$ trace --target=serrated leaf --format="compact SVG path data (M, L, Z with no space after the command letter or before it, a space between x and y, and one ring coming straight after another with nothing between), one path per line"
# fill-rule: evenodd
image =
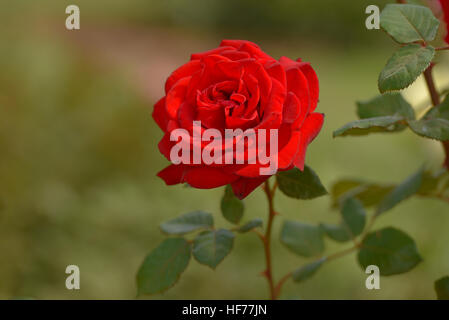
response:
M322 253L324 249L323 233L322 229L318 226L302 223L294 221L285 221L282 228L280 238L281 242L288 248L293 252L301 256L308 257L315 256Z
M305 166L303 172L296 168L288 171L279 172L276 176L277 181L280 189L284 194L290 197L304 200L313 199L327 194L327 192L316 173L309 167Z
M378 205L383 198L396 187L393 185L383 185L372 183L365 182L357 180L352 180L346 179L338 182L333 185L331 194L333 199L332 206L335 208L339 206L341 202L345 199L349 197L353 197L361 201L366 208Z
M183 215L173 219L161 224L160 228L164 233L169 234L184 234L198 230L203 229L211 228L213 225L213 216L209 213L201 211L195 211Z
M137 278L138 294L155 294L165 291L176 283L179 277L186 268L190 259L191 251L191 244L182 238L170 238L165 240L146 257L138 272Z
M230 185L226 186L224 195L221 201L221 211L226 220L234 224L238 224L243 216L244 210L244 206L243 202L235 196Z
M428 138L435 139L441 141L449 141L449 95L443 103L431 109L422 119L415 121L409 121L409 125L413 132L421 136Z
M392 132L397 131L398 125L405 121L405 117L396 115L394 116L387 116L372 118L363 119L351 122L345 125L337 130L333 132L333 137L344 136L358 136L367 135L373 133L388 132Z
M449 300L449 276L446 276L436 281L434 285L436 293L437 293L437 299L440 300Z
M423 6L407 4L388 4L382 12L380 19L380 24L383 29L399 43L411 43L417 41L432 41L435 37L440 23L429 8Z
M230 252L233 246L234 235L231 231L223 229L218 229L220 230L205 231L196 236L194 240L193 249L193 253L194 257L199 263L204 264L214 269Z
M420 168L417 172L412 175L390 192L385 197L380 203L376 211L376 215L379 215L391 209L404 200L408 198L419 191L421 187L423 181L424 169Z
M402 116L407 119L414 120L415 116L414 110L410 104L406 101L400 93L395 92L393 93L380 95L370 100L366 101L361 101L357 102L357 113L360 119L373 118L387 116ZM400 126L402 127L397 129L401 129L405 126Z
M409 122L409 125L413 132L423 137L424 137L441 141L449 141L449 120L439 118L437 119L429 119Z
M260 218L256 218L252 220L251 220L239 227L239 228L235 230L240 233L245 233L250 231L263 225L263 220Z
M293 272L292 277L293 281L297 282L301 282L306 280L314 275L323 264L326 260L326 258L323 258L319 260L305 265L301 267Z
M415 267L422 259L418 252L416 245L413 239L403 232L394 228L390 227L377 231L373 232L367 235L363 241L358 256L359 263L364 270L370 265L375 265L379 267L380 273L381 275L386 276L404 273L409 271Z
M423 47L417 44L412 44L400 48L389 60L379 76L378 83L379 89L381 93L400 90L405 88L412 84L422 72L424 72L430 64L435 54L435 50L432 46Z

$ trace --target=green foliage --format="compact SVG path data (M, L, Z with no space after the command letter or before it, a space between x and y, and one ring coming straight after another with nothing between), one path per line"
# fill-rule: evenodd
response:
M206 212L200 211L194 211L173 219L162 224L160 227L163 232L167 234L184 234L202 229L207 229L213 227L213 218L211 214Z
M366 214L362 203L358 200L354 198L346 198L343 202L341 206L341 210L342 220L341 224L337 226L334 225L324 224L321 225L324 230L329 237L334 240L339 242L343 242L348 241L356 237L362 233L366 223Z
M398 187L394 185L387 185L365 182L358 180L345 179L339 181L334 184L331 191L332 203L332 207L334 208L338 207L340 202L349 197L353 197L361 201L366 208L376 206L376 207L390 194ZM422 180L419 189L416 193L417 195L425 197L437 198L446 201L449 199L449 172L444 169L434 173L427 170L422 172Z
M193 253L194 257L199 263L204 264L214 269L230 252L233 246L234 235L231 231L223 229L218 229L220 230L205 231L196 236L194 240L193 249Z
M154 294L162 292L166 290L175 284L181 274L186 268L190 259L191 251L191 244L182 238L170 238L165 240L146 257L138 272L137 278L138 294Z
M436 281L434 285L438 300L449 300L449 276L446 276Z
M443 141L449 141L449 95L443 103L431 109L422 119L415 121L410 121L409 124L410 128L417 134L424 137L438 140Z
M322 184L317 174L309 167L305 166L303 171L296 168L288 171L279 172L276 177L278 182L279 188L284 194L290 197L304 200L316 198L328 194L325 188Z
M397 131L398 126L405 121L405 117L396 115L394 116L387 116L372 118L364 119L351 122L345 125L337 130L333 132L333 137L344 136L358 136L367 135L372 133L387 132L392 132Z
M382 12L380 18L381 27L395 40L400 43L411 43L417 41L424 41L422 42L432 41L435 37L440 23L429 8L422 6L406 4L388 4Z
M249 221L238 228L235 230L240 233L245 233L250 231L256 228L261 227L262 227L263 223L263 220L260 218L256 218Z
M368 207L377 206L383 198L396 187L392 185L381 185L373 183L364 182L357 180L344 179L337 182L333 185L331 193L332 201L332 207L337 208L339 205L339 203L348 197L353 197L359 200L363 203L364 207Z
M243 216L244 210L244 205L242 201L235 196L230 185L225 187L225 192L222 198L221 203L221 211L226 220L234 224L238 224Z
M411 105L403 98L402 94L396 92L392 92L394 93L379 95L367 101L361 102L357 102L357 113L360 119L373 118L385 116L393 116L395 115L402 116L407 119L415 120L415 114L413 109Z
M323 230L318 226L302 223L294 221L285 221L282 227L280 238L281 242L288 248L293 252L301 256L308 257L315 256L320 254L324 251Z
M370 265L374 265L378 266L380 270L380 274L386 276L404 273L412 269L422 260L419 254L415 243L413 239L403 232L394 228L390 227L368 234L363 240L361 248L358 254L358 260L360 265L364 269Z
M419 171L409 177L389 193L383 199L380 203L376 211L376 215L379 215L391 209L404 200L413 195L417 193L420 189L423 181L424 170L422 167Z
M425 71L430 64L435 54L435 50L432 46L423 47L417 44L410 44L399 49L389 60L379 76L378 82L378 86L381 93L403 89L411 85L418 77L421 73Z
M439 171L434 173L426 171L423 177L423 181L420 189L418 192L419 195L427 197L439 198L445 201L449 200L449 171L445 170L444 168Z
M305 265L299 268L292 273L292 277L293 281L298 282L302 282L308 279L314 275L324 263L326 260L326 258L323 258L319 260Z

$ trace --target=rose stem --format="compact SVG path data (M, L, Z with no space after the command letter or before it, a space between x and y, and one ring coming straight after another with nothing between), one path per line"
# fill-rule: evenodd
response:
M432 73L433 68L434 64L431 64L424 72L424 76L431 98L433 106L436 106L440 104L440 97L438 92L436 88ZM449 168L449 141L444 141L442 142L446 157L445 158L444 165L448 170Z
M272 272L271 246L271 237L273 221L277 213L275 212L273 202L274 194L277 186L276 182L272 189L270 189L269 181L266 181L263 187L265 193L268 201L269 209L269 213L267 225L265 234L261 238L263 242L265 255L266 265L266 269L263 274L266 277L269 284L270 296L270 300L277 300L277 295L275 289Z

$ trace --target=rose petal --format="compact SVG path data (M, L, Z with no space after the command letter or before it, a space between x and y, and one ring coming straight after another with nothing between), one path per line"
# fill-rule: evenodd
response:
M263 177L253 178L241 178L235 182L231 183L231 186L235 195L241 200L248 196L248 195L263 183L270 177L268 176L261 176Z
M305 158L307 148L309 144L313 141L320 131L322 127L324 119L324 115L320 113L311 113L306 119L300 131L300 143L298 153L294 161L295 166L301 170L305 169L304 168Z
M171 74L168 78L165 84L165 92L168 93L174 84L177 82L182 78L190 76L201 69L201 66L200 61L189 61L189 62L183 65L177 69L173 72Z
M284 104L283 113L283 122L286 123L294 123L297 118L299 117L300 111L300 102L296 96L292 92L288 92L287 97Z
M309 88L311 104L309 112L313 112L317 106L319 97L319 82L316 73L309 63L300 62L299 67L300 69L307 79L308 83L308 88Z
M154 106L154 110L153 108L152 116L155 121L160 128L164 131L166 130L168 122L168 117L165 106L165 97L162 97Z
M192 167L185 173L185 181L189 183L193 187L201 189L209 189L218 187L229 184L237 180L238 176L232 174L226 173L219 169L210 167Z
M176 116L179 108L185 99L188 85L190 81L191 77L181 78L168 92L166 98L166 108L168 116L172 118L172 119L176 119Z
M161 171L156 175L161 178L162 178L167 185L174 185L185 182L184 181L184 176L187 168L186 166L181 164L179 165L174 165L172 164L167 167Z

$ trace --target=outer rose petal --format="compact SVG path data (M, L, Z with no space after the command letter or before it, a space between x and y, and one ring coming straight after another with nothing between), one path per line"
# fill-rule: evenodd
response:
M445 41L449 44L449 0L440 0L441 5L443 10L445 23L446 23L446 31L447 29Z
M294 161L295 166L301 170L305 169L304 168L305 158L307 148L309 144L313 141L320 131L322 127L324 119L324 115L320 113L311 113L306 119L301 129L300 134L299 150Z
M219 169L211 167L190 167L187 171L185 175L185 181L193 187L201 189L209 189L218 187L229 184L237 180L238 176L232 174L226 173Z
M223 40L220 45L221 46L231 46L241 51L247 52L252 56L258 58L260 58L272 60L273 58L268 55L260 49L260 47L256 44L252 42L245 40Z
M167 94L166 99L166 111L170 118L175 119L179 108L185 99L186 94L187 90L191 77L186 77L180 79L170 90Z
M231 186L235 195L240 199L244 199L247 196L254 190L268 179L271 176L260 176L262 177L254 178L241 178L235 182L231 183Z
M153 108L152 116L155 121L161 129L161 130L165 131L167 129L168 119L169 119L165 108L165 97L162 97L154 106L154 110Z
M182 78L189 76L190 76L194 73L200 70L201 65L199 61L189 61L189 62L180 67L173 72L168 78L165 85L165 92L168 93L169 91L176 82Z
M179 165L174 165L172 164L161 171L156 175L158 176L164 180L167 185L174 185L185 182L184 181L184 177L187 166L181 164Z
M307 78L311 101L310 112L314 111L317 105L319 97L319 83L318 78L314 70L311 66L310 63L301 62L299 65L300 69L305 76Z

